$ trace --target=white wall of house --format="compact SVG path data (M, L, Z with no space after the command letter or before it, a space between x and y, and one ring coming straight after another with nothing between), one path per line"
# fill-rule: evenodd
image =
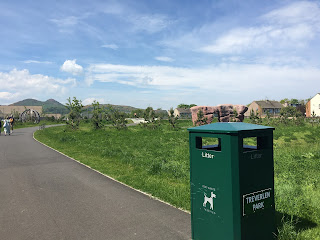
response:
M319 117L320 115L320 94L317 94L317 95L313 97L310 101L310 105L311 115L314 112L316 115L317 116Z
M178 108L174 109L174 117L178 117L176 116L180 117L180 112L176 109Z

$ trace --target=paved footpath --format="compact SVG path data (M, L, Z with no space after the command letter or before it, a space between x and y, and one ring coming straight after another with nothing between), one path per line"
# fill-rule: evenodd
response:
M11 136L4 136L3 131L0 137L0 239L13 240L28 239L32 240L39 239L43 240L52 239L56 240L61 239L88 239L92 240L105 239L109 240L124 239L163 239L167 240L176 239L191 239L190 215L184 212L149 197L110 179L56 152L35 141L32 137L35 128L16 129Z

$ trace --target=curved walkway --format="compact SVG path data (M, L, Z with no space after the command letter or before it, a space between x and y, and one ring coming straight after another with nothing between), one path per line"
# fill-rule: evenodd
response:
M36 128L16 129L11 136L0 135L0 239L14 240L25 239L55 239L90 239L94 240L103 239L114 240L119 239L190 239L191 231L189 214L149 197L108 178L52 150L37 142L31 137Z

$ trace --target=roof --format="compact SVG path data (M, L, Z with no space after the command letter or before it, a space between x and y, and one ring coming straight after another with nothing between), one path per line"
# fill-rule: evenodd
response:
M191 110L188 108L176 108L177 111L179 111L179 113L186 113L191 114Z
M266 101L254 101L262 108L283 108L283 106L280 102L276 101L264 100Z
M193 132L205 132L224 133L235 133L243 131L260 130L265 129L269 129L274 130L274 128L272 127L265 126L240 122L219 122L215 123L191 128L188 129L188 131Z
M318 95L320 95L320 93L317 93L316 95L311 98L308 102L312 100L312 99Z

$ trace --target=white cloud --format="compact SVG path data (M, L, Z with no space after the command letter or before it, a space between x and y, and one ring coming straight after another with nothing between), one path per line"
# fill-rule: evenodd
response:
M31 63L38 64L52 64L52 62L48 61L44 61L30 60L26 60L22 62L29 64Z
M68 17L60 19L51 19L50 21L54 23L59 27L64 28L72 27L78 24L80 18L73 16L68 16Z
M104 48L109 48L115 50L119 49L117 48L119 47L115 44L107 44L100 46Z
M278 9L276 9L262 16L262 19L264 19L270 22L283 25L284 24L295 24L306 23L313 24L316 26L314 27L319 27L320 17L320 6L318 2L302 1L298 1L300 2L295 2L291 4Z
M66 72L70 73L74 75L78 75L82 74L83 70L83 67L77 64L76 65L76 60L66 60L62 66L61 66L60 70Z
M320 26L320 9L319 4L311 2L297 2L279 9L274 10L262 16L261 18L264 22L259 24L261 26L235 28L220 36L214 40L212 44L200 48L199 50L202 51L215 54L236 54L259 50L263 51L266 49L281 49L285 50L305 47L309 41L315 38L315 36L319 34Z
M136 14L134 15L129 15L127 19L132 25L133 23L133 30L138 31L145 31L149 33L153 33L161 31L166 28L172 23L172 19L171 21L167 16L158 14L150 15L144 15Z
M11 100L16 98L20 95L19 93L5 92L0 92L0 99L3 100Z
M173 20L166 15L162 14L142 14L137 12L131 8L129 8L116 2L112 4L108 4L106 8L100 9L103 13L117 16L121 20L130 24L130 28L129 31L144 31L151 34L161 31L165 29L174 22Z
M166 62L172 62L175 60L169 57L163 56L159 56L154 58L157 59L155 60Z
M223 64L215 66L209 66L201 68L183 68L163 66L134 66L103 64L98 64L89 66L89 79L88 83L91 84L95 81L112 83L111 82L139 87L147 88L164 89L181 91L182 89L191 88L195 90L220 91L225 93L240 92L250 95L250 91L257 91L274 92L274 89L281 89L285 88L288 92L292 91L295 92L307 85L316 85L320 74L320 69L309 67L276 66L261 64Z
M94 98L86 98L86 99L82 101L82 103L85 107L85 105L90 105L95 101L99 102L99 104L103 104L106 103L105 99L103 98L96 98L92 97Z
M37 97L44 95L60 96L66 93L69 88L76 85L76 80L71 78L65 80L51 77L39 74L31 74L27 69L21 70L14 69L9 72L0 72L0 81L1 89L3 90L0 94L0 101L15 100L20 100L24 97Z

